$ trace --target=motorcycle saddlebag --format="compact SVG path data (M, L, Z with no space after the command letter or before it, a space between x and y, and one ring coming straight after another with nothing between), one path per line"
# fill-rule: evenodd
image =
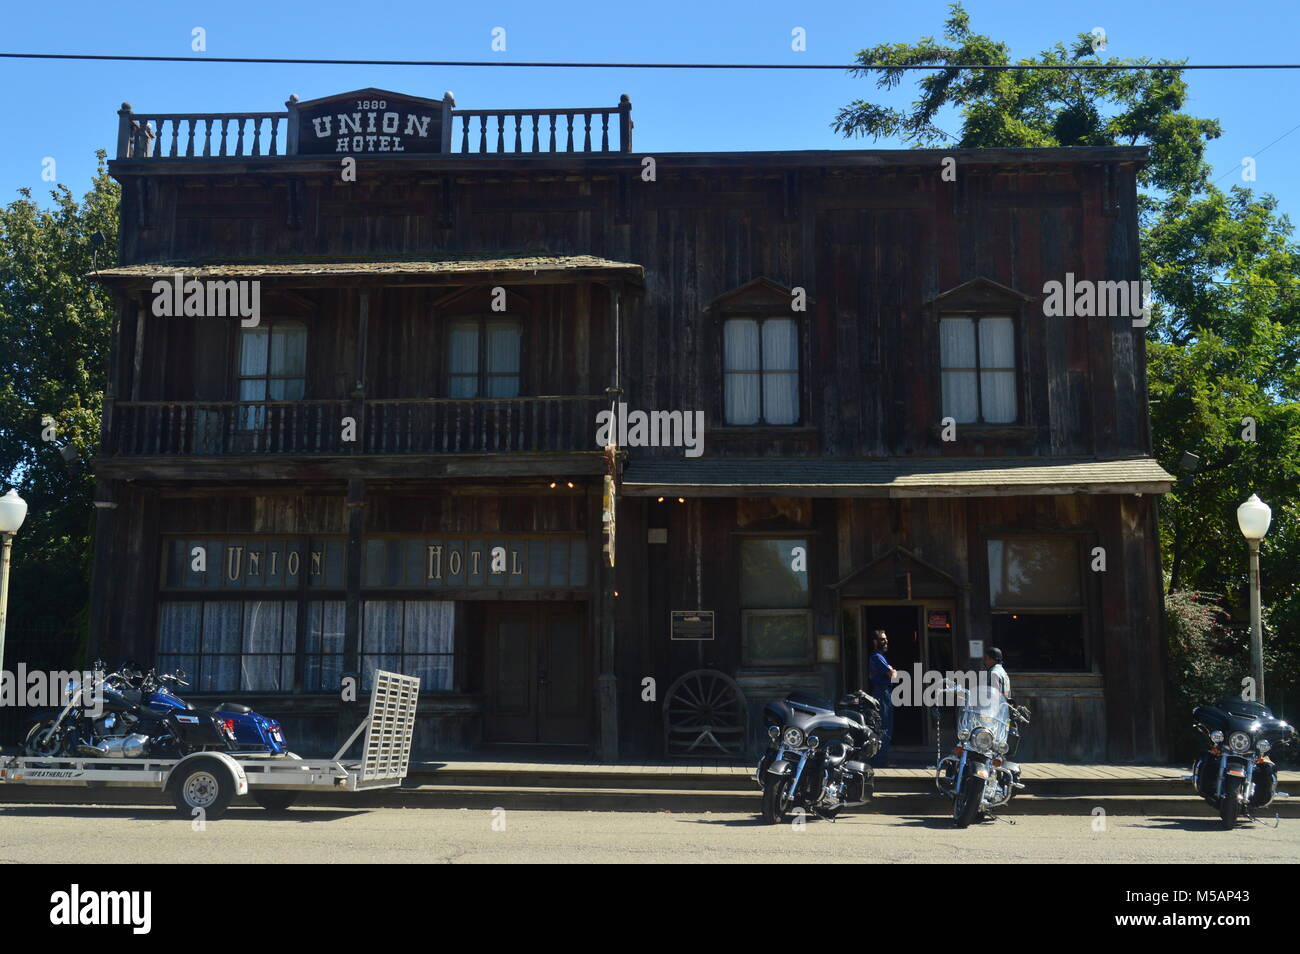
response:
M218 727L218 717L214 712L198 710L182 711L178 710L168 714L167 721L177 739L186 745L193 748L226 750L228 746L225 738Z

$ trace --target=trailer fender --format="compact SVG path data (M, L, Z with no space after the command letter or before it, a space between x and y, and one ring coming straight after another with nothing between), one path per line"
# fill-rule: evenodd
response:
M173 779L179 777L182 768L187 768L196 761L209 760L218 763L228 771L234 783L236 795L246 795L249 789L247 777L241 765L226 753L213 751L202 751L189 754L178 761L169 772L163 786L164 791L171 791Z

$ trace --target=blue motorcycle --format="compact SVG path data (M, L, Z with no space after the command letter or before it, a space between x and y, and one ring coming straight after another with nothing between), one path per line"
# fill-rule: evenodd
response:
M125 665L120 671L69 682L63 709L39 713L24 735L23 753L30 757L178 758L196 751L220 751L245 754L287 755L287 749L280 723L260 715L246 706L224 702L211 709L198 709L175 694L171 687L187 686L183 669L173 673L139 672ZM103 674L103 663L94 663L95 673Z

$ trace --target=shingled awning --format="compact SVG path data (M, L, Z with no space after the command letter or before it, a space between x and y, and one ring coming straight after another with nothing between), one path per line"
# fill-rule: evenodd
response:
M1016 458L934 457L861 460L746 458L694 459L642 459L629 462L621 487L626 496L674 496L718 497L741 496L884 497L987 496L1136 493L1166 493L1175 479L1152 458L1100 459L1028 457Z
M105 269L87 275L107 283L147 285L160 279L171 279L179 273L187 280L273 280L282 285L320 285L463 284L467 282L502 284L552 284L594 279L622 279L641 284L645 278L642 266L588 255L553 255L520 253L436 258L369 260L284 260L268 259L216 262L174 262L139 264Z

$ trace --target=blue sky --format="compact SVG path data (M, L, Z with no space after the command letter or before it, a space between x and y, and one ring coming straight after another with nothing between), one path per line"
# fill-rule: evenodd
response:
M136 0L116 5L67 0L56 5L5 3L4 52L72 52L192 56L191 29L206 29L208 56L636 61L847 62L863 46L940 35L947 5L939 0L911 0L907 3L631 0L578 3L507 2L452 5L407 0L189 3ZM614 105L624 91L632 97L637 151L889 147L893 142L845 141L828 127L838 107L859 96L899 105L911 100L911 89L879 94L872 83L835 71L692 71L155 64L0 60L0 81L10 90L5 147L0 153L0 201L8 202L23 185L43 196L42 160L54 157L59 180L83 192L93 166L95 149L115 146L116 110L124 99L143 112L278 111L291 92L305 99L370 86L437 98L451 89L462 108ZM1099 26L1108 32L1108 54L1209 62L1299 62L1300 4L1285 0L1231 4L1184 0L1052 2L967 1L974 29L1010 44L1014 56L1025 56ZM1224 188L1238 182L1241 157L1257 158L1257 191L1276 193L1284 211L1300 214L1300 129L1263 152L1259 150L1300 122L1300 72L1190 72L1191 113L1221 119L1225 134L1208 153ZM507 51L495 54L490 48L492 28L505 27ZM791 30L806 30L807 52L791 50Z

